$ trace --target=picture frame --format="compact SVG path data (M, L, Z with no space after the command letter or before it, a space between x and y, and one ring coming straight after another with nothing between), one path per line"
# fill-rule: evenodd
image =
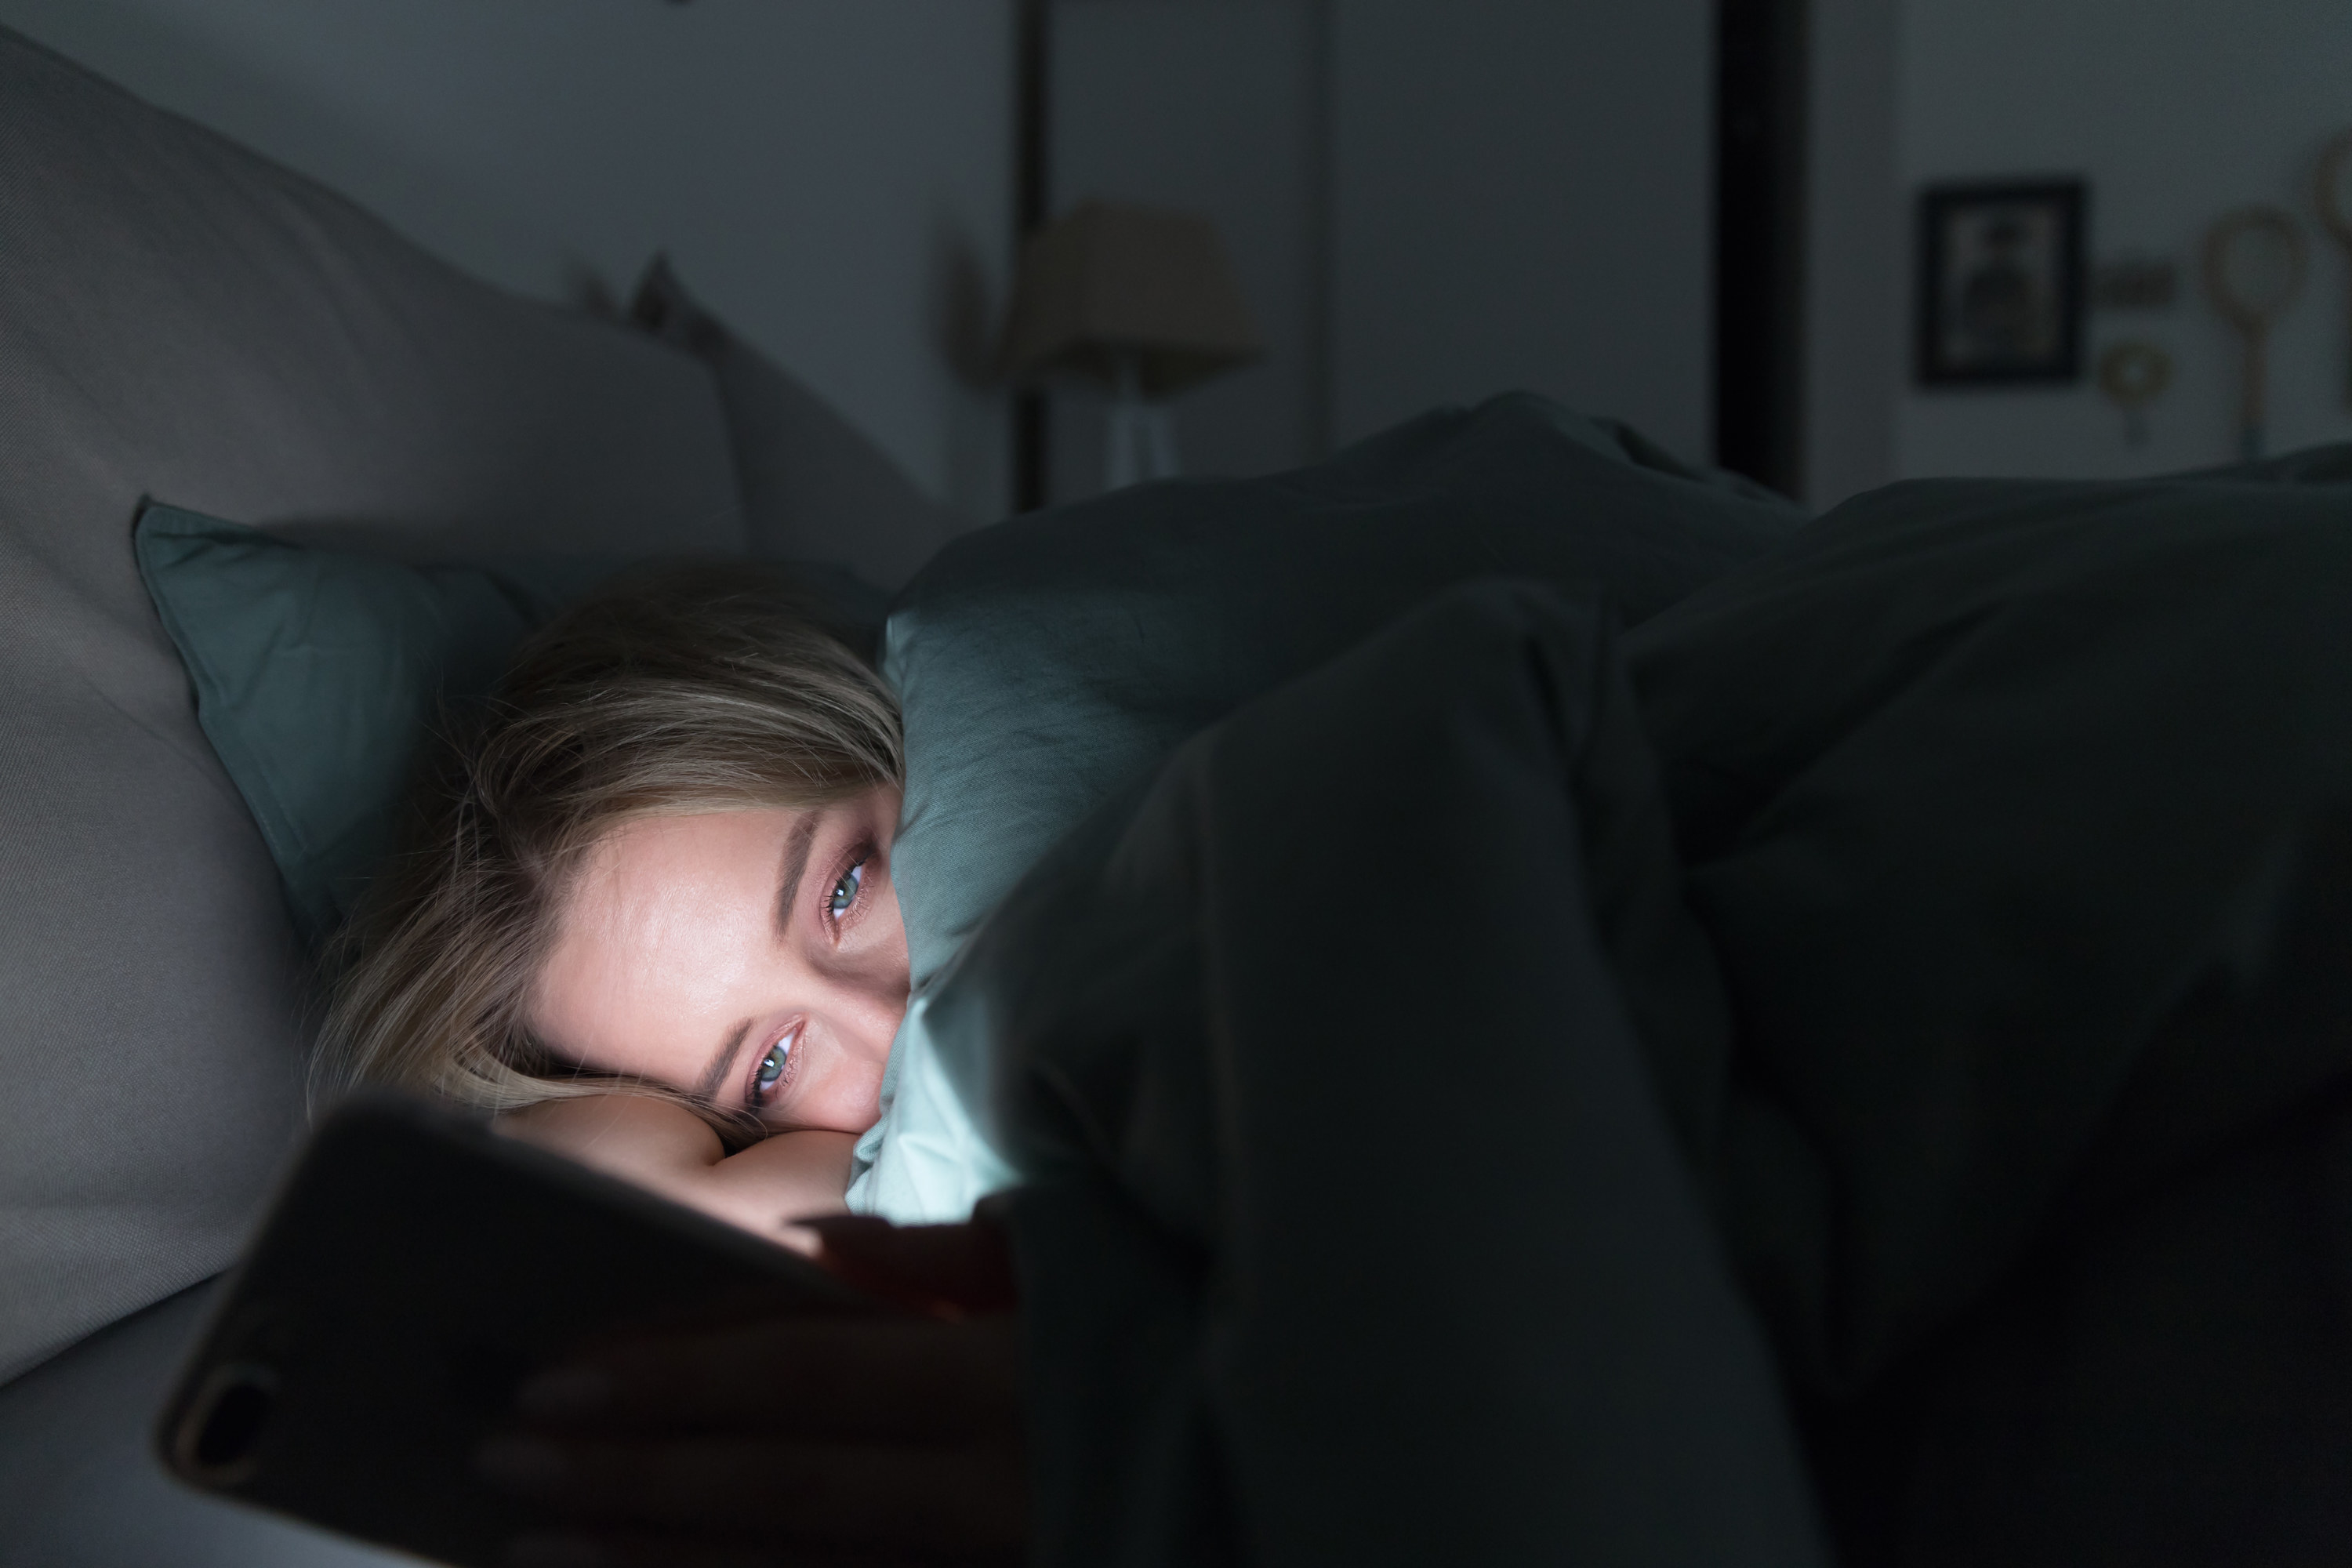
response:
M2071 383L2082 378L2084 359L2086 183L2077 178L1937 184L1922 190L1918 203L1916 366L1917 383L1928 385L1987 385Z

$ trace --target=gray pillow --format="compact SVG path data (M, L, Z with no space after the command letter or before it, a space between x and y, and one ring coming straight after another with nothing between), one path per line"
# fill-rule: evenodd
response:
M197 723L189 679L142 586L132 558L131 522L146 495L288 532L432 559L500 553L741 553L745 542L727 435L707 367L646 335L509 297L442 264L334 195L126 94L14 35L0 32L0 1379L97 1327L221 1268L231 1257L300 1121L299 1068L306 1037L301 963L268 850Z
M973 930L1041 854L1101 802L1145 779L1181 741L1255 696L1324 662L1445 586L1498 574L1606 588L1627 622L1641 621L1790 537L1806 518L1798 507L1738 478L1683 465L1630 430L1517 393L1470 409L1442 409L1365 442L1317 467L1257 480L1157 483L1003 524L951 544L903 591L888 621L884 665L906 711L907 803L892 860L908 931L917 998L893 1051L886 1120L860 1146L871 1167L852 1196L859 1205L908 1219L954 1217L1002 1171L960 1112L978 1091L986 1042L930 1038L922 998Z

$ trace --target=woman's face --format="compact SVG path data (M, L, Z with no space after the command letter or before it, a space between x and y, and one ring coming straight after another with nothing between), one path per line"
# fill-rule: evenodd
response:
M877 1120L879 1083L909 989L907 944L888 868L888 849L901 799L898 790L879 787L850 801L814 810L750 809L626 820L592 847L559 912L554 942L533 996L530 1023L550 1049L591 1069L642 1076L728 1110L745 1109L774 1129L814 1128L859 1133Z

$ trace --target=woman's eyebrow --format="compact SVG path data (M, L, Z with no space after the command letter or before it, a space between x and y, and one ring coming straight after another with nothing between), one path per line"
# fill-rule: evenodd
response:
M779 935L790 936L790 912L797 902L799 887L808 864L818 823L818 813L811 810L795 824L787 838L779 880L779 893L774 909Z
M698 1087L698 1097L706 1103L716 1103L719 1090L755 1020L746 1017L736 1026L730 1037L724 1040L710 1060Z

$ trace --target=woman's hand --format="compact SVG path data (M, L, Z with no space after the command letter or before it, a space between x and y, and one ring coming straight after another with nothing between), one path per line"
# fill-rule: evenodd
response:
M856 1138L846 1133L811 1131L777 1133L729 1156L713 1129L691 1110L673 1100L637 1092L617 1091L549 1101L499 1118L499 1131L523 1139L803 1251L814 1252L817 1234L797 1223L809 1216L842 1213Z
M1015 1562L1026 1547L1026 1500L1018 1325L1004 1240L990 1224L904 1228L845 1217L814 1222L824 1242L819 1258L857 1285L922 1314L869 1319L788 1315L611 1340L526 1384L518 1397L515 1428L484 1446L478 1460L485 1478L539 1504L554 1528L515 1542L512 1562L539 1565Z

